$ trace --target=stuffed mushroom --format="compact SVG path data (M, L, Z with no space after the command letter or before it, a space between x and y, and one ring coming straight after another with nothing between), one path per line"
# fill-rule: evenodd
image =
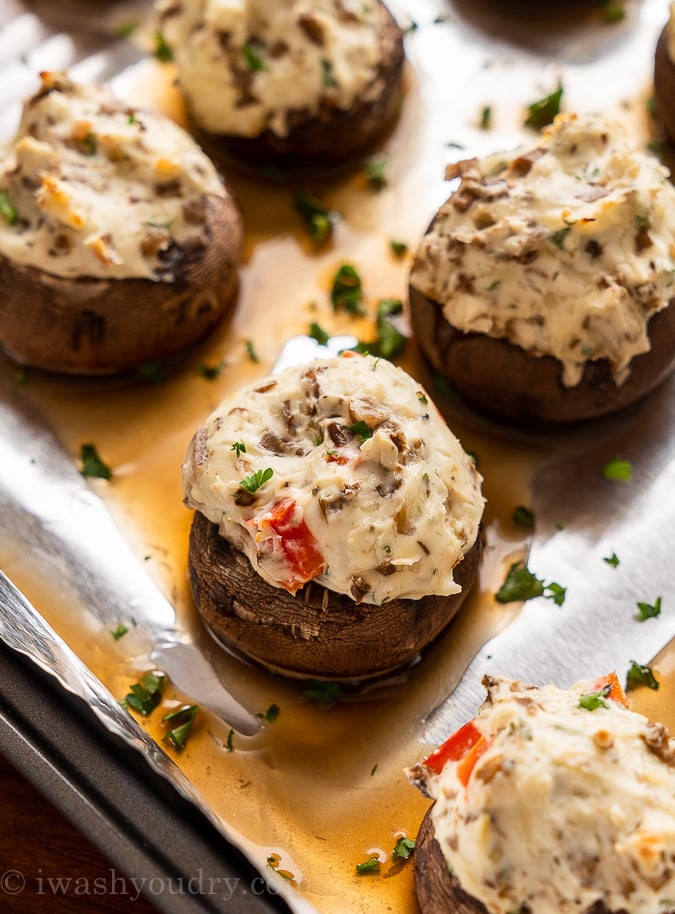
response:
M127 106L103 86L77 84L62 73L42 73L42 88L25 103L18 133L0 156L0 281L4 291L0 301L0 346L19 363L66 373L100 374L122 372L172 355L194 343L214 327L234 300L243 240L241 214L210 160L184 131L170 120Z
M422 914L506 914L517 911L538 914L605 914L622 911L646 914L675 911L675 747L665 728L630 710L615 674L596 681L579 682L570 689L528 686L516 681L486 677L487 698L475 719L461 728L423 763L407 771L411 780L435 801L423 821L415 852L415 880Z
M409 375L385 360L352 354L287 369L251 385L220 405L193 437L183 469L186 504L195 511L189 546L189 568L196 606L207 626L221 643L268 668L295 677L359 680L406 665L443 630L464 600L476 576L481 545L480 526L484 502L479 473L420 386Z
M448 177L461 179L418 247L410 279L410 301L413 326L421 348L436 369L450 380L459 393L482 409L522 422L575 422L612 413L644 397L669 375L675 364L675 318L673 276L675 265L675 192L666 169L653 155L634 146L620 126L595 117L559 115L534 144L507 153L463 161L450 167Z
M172 51L192 125L214 156L231 157L244 164L271 165L303 171L309 167L319 171L342 164L365 152L394 121L401 102L404 55L402 31L382 0L366 4L353 0L323 0L310 4L296 0L276 4L261 0L240 0L236 3L219 4L211 0L160 0L156 5L161 32Z

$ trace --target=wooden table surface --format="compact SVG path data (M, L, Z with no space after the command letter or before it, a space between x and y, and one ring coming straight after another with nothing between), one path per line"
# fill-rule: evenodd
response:
M157 909L137 891L136 887L112 864L0 754L0 912L11 914L111 914L157 914Z

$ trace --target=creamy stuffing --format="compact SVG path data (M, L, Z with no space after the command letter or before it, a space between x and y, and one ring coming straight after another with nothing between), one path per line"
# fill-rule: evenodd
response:
M379 2L364 3L359 0L289 0L277 3L264 0L159 0L156 4L162 35L173 52L183 89L196 124L213 133L252 137L269 130L285 138L296 119L305 119L327 109L348 110L376 78L380 55L379 31L386 13Z
M0 253L14 261L61 277L142 278L171 281L176 258L191 250L201 250L208 242L206 223L208 195L224 196L225 190L215 168L189 135L171 120L127 106L104 87L78 84L59 73L42 73L42 89L25 103L17 135L0 154L0 192L6 205L0 217Z
M379 604L397 598L419 598L432 594L452 594L461 590L452 572L476 541L484 504L479 473L424 391L409 375L386 360L352 354L288 369L249 386L220 405L194 437L182 472L187 505L217 524L221 535L246 555L265 582L294 592L310 579L358 602Z
M582 682L565 691L552 686L538 688L513 681L486 677L488 697L473 723L484 742L472 751L478 758L468 776L466 761L448 761L438 774L419 766L411 774L436 801L431 811L436 836L449 868L464 889L483 902L491 914L529 911L533 914L571 914L586 911L601 900L610 911L626 910L634 914L660 914L675 908L675 746L663 726L651 722L606 696L595 682Z
M551 355L562 363L564 384L572 387L580 381L586 361L607 359L617 385L627 378L632 357L649 350L648 323L652 315L668 306L674 294L675 258L675 193L666 168L652 155L634 146L621 126L591 116L559 115L534 145L480 159L470 159L450 167L448 177L460 177L460 185L441 208L436 221L419 246L411 278L413 287L441 304L446 321L462 332L483 334L510 341L535 356Z

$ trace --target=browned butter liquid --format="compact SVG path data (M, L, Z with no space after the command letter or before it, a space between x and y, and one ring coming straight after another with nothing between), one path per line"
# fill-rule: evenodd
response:
M512 619L518 605L500 606L491 599L510 562L527 556L527 535L511 522L513 507L530 501L530 484L537 467L551 455L551 443L522 440L477 419L450 398L438 394L412 342L400 363L427 385L466 449L476 452L485 481L487 549L480 582L459 619L417 665L386 682L348 692L331 707L320 707L305 697L303 685L272 676L216 650L216 662L238 698L257 713L276 703L281 713L257 738L245 740L203 712L185 749L180 755L168 750L230 832L272 879L292 880L322 914L398 912L412 914L417 910L411 864L394 864L391 853L399 835L414 836L428 803L407 781L403 769L424 757L430 749L423 739L425 717L443 700L478 647ZM199 629L187 582L186 561L190 514L182 504L180 469L192 433L225 395L270 371L284 339L307 330L312 320L334 333L352 332L364 340L374 335L372 313L379 297L405 298L410 258L396 259L389 250L392 239L414 246L441 199L442 148L421 146L430 138L422 127L428 100L412 80L402 122L387 142L390 188L374 193L359 173L330 185L310 187L341 214L332 244L315 251L301 231L288 189L231 173L229 179L241 205L247 230L247 253L236 310L205 343L159 384L136 380L76 381L29 372L20 390L46 413L75 461L81 444L92 441L115 474L111 483L92 481L151 575L174 604L181 622L196 633ZM63 636L119 699L149 664L140 634L132 630L118 642L89 619L73 618L50 582L35 581L26 563L16 554L6 568ZM148 62L123 87L132 101L151 105L183 119L171 68ZM332 311L328 294L331 278L342 262L353 262L363 278L369 315L358 319ZM659 693L639 692L634 705L671 723L675 657L668 652L657 664L664 683ZM376 853L382 861L380 874L357 875L356 865ZM159 710L141 724L160 741L164 735ZM218 378L206 381L198 366L224 363ZM165 711L182 700L169 687L165 694ZM5 383L12 383L14 367L2 365ZM252 342L258 361L251 360L246 341ZM451 649L454 666L445 662Z

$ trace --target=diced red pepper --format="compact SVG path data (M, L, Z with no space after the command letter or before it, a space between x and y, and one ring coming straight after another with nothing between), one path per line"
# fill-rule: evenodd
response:
M483 737L473 721L469 721L451 736L424 761L424 766L434 773L438 775L449 761L458 761L464 758L467 754Z
M293 594L306 583L321 574L325 567L325 561L316 539L303 519L301 510L293 499L287 498L275 504L263 514L253 519L261 533L268 526L279 538L279 542L290 573L288 579L279 583Z
M474 744L464 757L458 761L456 768L456 775L461 784L465 787L467 786L470 776L475 766L480 758L490 746L490 740L484 736L481 736L478 742Z
M594 684L592 691L599 691L609 686L610 688L606 697L625 708L629 708L629 703L626 695L615 671L597 680Z

